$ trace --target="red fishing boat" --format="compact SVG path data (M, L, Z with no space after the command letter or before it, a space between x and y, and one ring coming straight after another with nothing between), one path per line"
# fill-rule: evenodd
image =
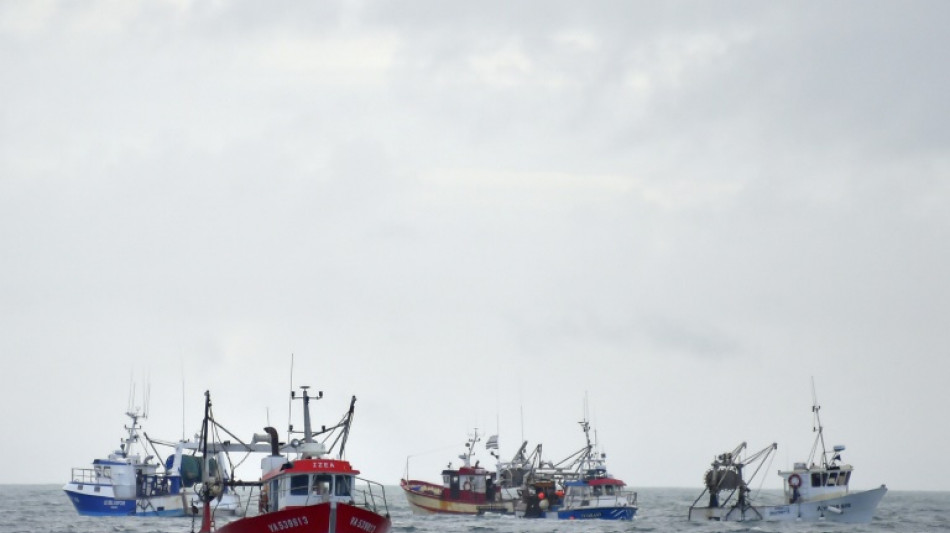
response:
M355 395L351 401L349 409L339 424L315 433L311 429L309 407L310 399L322 399L322 392L315 396L308 396L307 387L302 387L304 393L299 397L292 392L291 397L303 400L305 428L302 440L294 439L283 448L289 455L296 454L295 460L281 454L281 448L275 428L264 428L271 443L271 455L262 460L262 476L260 481L240 484L260 487L257 514L240 518L215 528L211 514L206 512L200 532L237 533L274 533L285 531L296 533L388 533L391 526L384 489L381 484L358 477L360 473L344 458L343 453L354 413ZM205 506L209 507L216 496L214 481L206 484ZM339 443L341 447L335 457L330 457L332 448ZM206 402L206 426L211 403L209 398ZM326 435L322 442L315 439L319 435ZM332 437L334 443L328 448L326 444Z
M477 430L465 445L466 451L458 457L463 460L463 465L457 469L448 468L442 471L443 483L437 484L419 480L407 479L401 479L401 487L414 514L458 514L469 515L489 513L514 513L515 498L506 495L498 484L497 475L480 466L477 460L473 466L471 462L476 442L480 441ZM497 448L497 437L493 436L486 445L487 449Z

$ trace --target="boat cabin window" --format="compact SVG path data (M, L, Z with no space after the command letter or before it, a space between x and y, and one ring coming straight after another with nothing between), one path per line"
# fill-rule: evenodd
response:
M340 475L342 476L337 476L336 482L335 495L338 496L351 496L352 476L344 476Z
M333 487L333 476L330 474L314 474L313 493L320 495L330 495Z
M615 493L615 487L612 485L608 485L604 486L604 493L609 496L613 496Z
M483 492L484 490L485 478L482 476L462 476L462 488L465 490L472 490L478 492Z
M602 487L598 485L599 486L595 486L592 488L592 492L594 496L600 496L602 493Z
M811 474L811 486L814 487L837 486L845 486L848 484L850 476L850 472L839 472L816 472Z
M269 506L269 510L277 510L279 507L279 480L276 479L270 482Z
M290 494L297 496L306 496L308 488L309 476L305 474L298 474L300 475L295 475L290 478Z
M580 485L576 486L568 486L568 494L573 497L586 498L590 497L591 491L591 487L584 485Z

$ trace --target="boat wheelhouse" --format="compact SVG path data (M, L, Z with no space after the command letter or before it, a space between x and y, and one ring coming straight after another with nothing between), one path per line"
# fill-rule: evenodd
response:
M338 502L349 503L353 501L353 490L355 479L360 472L352 468L348 461L328 459L300 459L284 464L264 476L262 483L261 509L265 512L271 512L287 508L302 507L325 502Z
M560 508L557 512L558 518L571 520L578 519L632 520L637 510L635 493L625 489L626 484L620 480L609 477L599 477L597 478L566 482L564 494Z

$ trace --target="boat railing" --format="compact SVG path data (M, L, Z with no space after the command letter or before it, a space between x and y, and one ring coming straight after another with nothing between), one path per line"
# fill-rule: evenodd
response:
M620 492L620 498L625 498L629 505L633 506L637 506L637 497L638 495L636 491L624 490Z
M100 476L97 476L96 470L91 468L72 468L72 482L79 484L97 484L100 480Z
M357 477L358 480L364 482L364 487L354 487L352 494L354 504L379 514L389 515L388 503L385 492L385 487L380 483L363 478Z
M239 493L235 491L236 494L241 494L239 508L235 513L240 516L255 516L265 512L266 500L262 499L260 487L253 485L247 485L248 490Z

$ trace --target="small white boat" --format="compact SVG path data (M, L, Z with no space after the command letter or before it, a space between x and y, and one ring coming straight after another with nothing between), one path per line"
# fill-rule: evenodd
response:
M705 478L706 487L689 509L688 520L747 521L757 520L774 521L829 521L855 523L871 522L878 504L888 490L885 485L867 491L853 492L849 489L853 470L851 465L841 463L841 453L846 448L840 445L834 446L830 452L826 450L819 413L820 407L815 400L812 408L815 420L816 439L808 463L795 463L792 469L777 472L783 478L784 503L780 505L754 505L749 484L759 471L764 461L777 448L775 444L744 458L740 456L747 444L743 443L734 450L717 456ZM707 493L709 498L706 506L696 506ZM743 476L755 466L749 480Z

